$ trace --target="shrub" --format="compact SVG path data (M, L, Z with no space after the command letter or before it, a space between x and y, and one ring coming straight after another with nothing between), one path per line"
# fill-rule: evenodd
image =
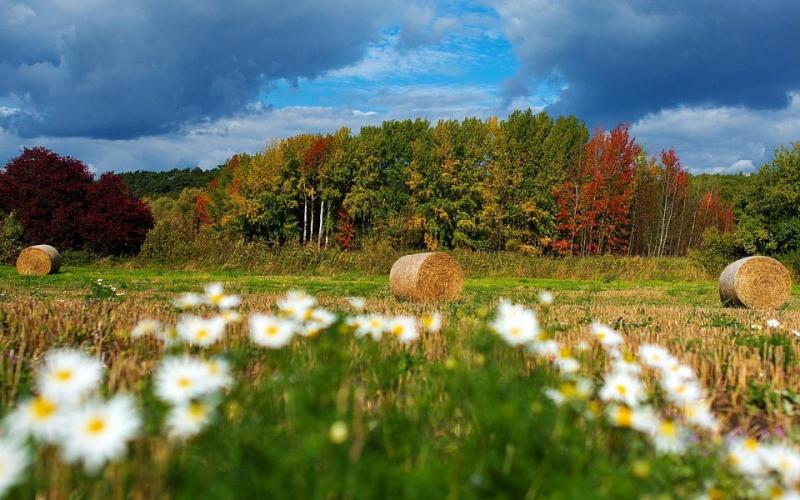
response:
M161 262L177 262L186 260L192 255L195 233L191 224L183 219L178 217L160 219L147 234L140 250L140 257Z
M86 248L94 252L116 254L131 254L137 252L153 222L150 212L145 204L133 196L115 174L105 174L96 182L85 164L75 158L61 156L44 148L23 149L22 155L10 160L0 174L0 211L15 211L23 229L23 240L29 244L47 243L61 250Z
M21 251L24 247L23 236L23 228L17 219L14 212L10 212L0 220L0 264L13 264Z

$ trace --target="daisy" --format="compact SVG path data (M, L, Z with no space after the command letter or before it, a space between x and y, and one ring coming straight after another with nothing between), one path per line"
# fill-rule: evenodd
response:
M61 436L64 424L66 405L53 399L49 399L43 396L39 396L22 401L6 418L6 423L11 434L18 437L30 436L47 443L55 443Z
M605 377L604 384L599 393L600 398L606 401L614 401L622 403L630 407L638 406L645 397L644 389L640 381L635 377L622 373L611 373Z
M784 444L776 444L769 446L765 446L762 456L767 467L779 474L784 485L789 486L797 485L800 480L800 455L796 450L792 449Z
M158 332L158 338L163 342L165 347L173 346L180 343L180 337L177 330L175 326L166 326Z
M290 342L297 326L295 322L289 319L281 318L272 315L258 314L251 314L249 318L250 332L250 337L253 342L262 347L277 349L284 347Z
M610 327L598 322L593 322L591 326L591 334L606 348L614 348L622 344L623 340L623 336Z
M119 395L107 401L94 400L89 402L76 410L69 416L69 422L66 427L62 445L62 453L66 461L71 462L81 461L88 472L95 472L102 468L105 463L118 457L125 453L128 442L135 437L139 429L141 422L132 397Z
M578 378L573 381L566 381L561 384L558 389L549 388L544 391L546 396L553 400L556 404L560 405L568 401L587 400L592 393L592 382L584 378Z
M175 307L182 310L187 310L196 308L204 304L204 299L201 295L194 293L185 293L178 298L174 303Z
M311 333L305 336L313 335L331 326L336 320L336 315L333 313L321 308L315 308L310 311L310 316L307 322L308 323L306 331Z
M653 410L649 406L635 407L630 407L623 405L615 405L610 407L608 412L609 420L614 426L629 428L646 433L650 433L655 430L659 422L658 418Z
M99 360L74 349L57 349L49 352L40 366L37 375L37 385L40 393L49 399L66 402L75 402L98 388L103 374L103 367Z
M390 319L386 326L387 332L393 335L402 343L406 344L415 341L419 336L415 318L411 316L397 316Z
M421 318L421 324L424 330L429 333L434 333L438 332L441 328L442 324L442 318L440 312L435 312L423 315Z
M766 322L767 327L774 329L779 328L781 325L780 321L774 318L770 319L769 318Z
M762 456L762 445L754 438L736 438L731 440L728 447L727 456L728 460L735 469L744 475L752 477L762 476L765 471L765 465Z
M701 387L696 383L690 381L686 382L683 378L668 376L661 380L661 385L670 401L676 404L681 405L698 401L704 397Z
M528 351L548 360L555 360L559 355L562 350L561 344L555 340L550 339L539 342L531 343L528 347Z
M366 303L366 299L362 297L357 297L348 297L347 300L348 304L356 311L361 311L365 309Z
M368 334L373 340L378 341L381 339L383 333L387 328L388 319L382 315L376 314L372 314L362 318L360 325L355 332L358 337L362 337Z
M205 428L213 417L214 408L210 403L202 401L193 401L193 402L181 404L171 407L165 421L167 433L171 438L178 439L186 439L195 436Z
M655 446L657 452L665 454L679 454L684 452L687 447L687 431L671 420L665 420L658 423L651 435L653 439Z
M527 344L539 340L540 334L540 330L538 320L534 311L525 308L519 305L511 304L502 300L498 308L498 314L496 318L490 326L509 344L513 346Z
M641 374L641 369L640 365L633 360L623 355L613 360L611 364L612 371L618 373L622 373L634 376Z
M224 335L226 323L222 317L218 316L209 319L205 319L198 316L190 315L184 315L180 319L176 327L178 335L185 341L192 345L207 347L217 342Z
M8 490L20 481L31 459L29 451L19 440L15 440L0 438L0 496L4 495Z
M154 388L156 396L161 400L173 404L181 404L208 394L220 387L213 385L210 378L210 368L207 362L188 356L168 357L163 360L154 377Z
M207 377L208 390L213 391L220 390L228 387L232 384L233 379L230 373L230 365L227 360L220 357L215 357L205 361L205 364L208 372Z
M551 305L554 301L554 296L551 291L543 290L538 293L538 299L541 304L547 306Z
M222 310L227 310L237 307L241 301L239 296L233 295L224 295L223 286L221 283L213 283L205 286L204 291L205 292L204 296L205 302Z
M687 422L697 427L713 432L717 432L719 425L710 409L710 407L705 401L693 401L682 406L684 416Z
M155 336L157 337L163 326L160 321L153 319L141 319L133 329L131 335L134 339L143 337L149 335Z
M675 361L671 354L667 350L660 346L652 344L643 344L638 350L639 359L646 365L652 368L659 369L668 369Z
M676 359L674 364L667 363L667 367L662 369L662 375L665 377L677 378L688 382L696 380L696 376L692 368L678 363Z
M289 291L285 297L277 301L277 306L282 314L298 321L304 321L308 319L308 313L316 304L316 299L302 291Z

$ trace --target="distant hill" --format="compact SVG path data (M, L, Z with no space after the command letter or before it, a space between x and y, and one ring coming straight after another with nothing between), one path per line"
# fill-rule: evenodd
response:
M171 197L177 197L184 188L191 187L205 187L220 172L220 167L209 170L204 170L196 168L174 169L167 171L146 171L140 170L118 174L135 195L140 198L154 198L166 196Z

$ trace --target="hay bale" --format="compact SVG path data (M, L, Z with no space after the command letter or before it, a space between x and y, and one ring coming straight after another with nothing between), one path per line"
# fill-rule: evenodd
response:
M741 259L728 265L719 277L719 292L723 306L742 307L753 309L776 309L785 304L791 294L791 274L781 263L774 259L762 256L754 256Z
M54 247L47 245L36 245L24 249L20 254L17 260L16 265L17 270L20 275L27 275L40 276L59 272L62 260L60 254Z
M438 252L431 252L408 255L399 258L393 265L390 272L390 290L395 296L418 301L442 300L449 301L460 299L464 281L462 269L456 261L446 253Z

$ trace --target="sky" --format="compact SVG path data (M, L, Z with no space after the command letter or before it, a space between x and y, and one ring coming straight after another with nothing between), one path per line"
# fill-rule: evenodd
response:
M23 147L42 146L84 160L95 171L161 170L187 166L215 167L237 152L258 152L272 139L302 132L327 133L346 125L356 133L361 126L386 120L422 117L430 119L505 116L518 109L544 110L554 115L575 114L593 129L629 122L638 141L652 155L673 146L691 172L752 172L770 159L776 147L800 140L800 0L293 0L225 0L0 0L0 166L18 154Z

